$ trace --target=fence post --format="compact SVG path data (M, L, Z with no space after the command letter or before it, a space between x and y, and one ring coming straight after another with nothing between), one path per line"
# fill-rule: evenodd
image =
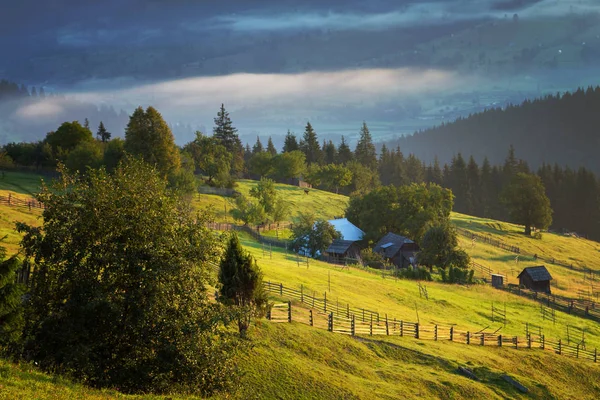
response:
M370 328L370 336L374 335L373 334L373 316L371 313Z
M282 296L283 286L282 282L281 284L280 282L280 296Z
M288 302L288 322L292 323L292 304L290 299Z
M415 323L415 338L418 339L419 339L419 323L417 323L419 322Z
M266 316L268 320L271 320L271 309L269 306L267 309L267 314Z
M401 320L400 323L400 335L402 338L403 334L403 320Z
M470 333L471 332L467 331L466 336L466 344L469 345L470 343Z
M313 317L313 311L311 308L309 311L309 320L310 326L314 326Z
M332 332L333 332L334 326L333 316L333 312L332 311L329 315L329 331Z
M434 327L434 340L437 341L438 339L438 327L437 323Z
M528 342L528 348L531 349L531 334L529 334L527 338Z
M576 349L576 358L579 358L579 349L580 345L578 342Z
M301 303L305 302L303 300L303 283L301 286Z
M450 327L450 341L453 341L453 332L454 334L453 330L453 327Z
M389 337L389 332L388 317L386 312L385 317L385 321L386 335L388 335Z
M545 349L545 336L543 335L541 335L541 346L540 346L542 350Z
M518 349L518 336L515 336L514 340L515 344L515 349Z
M485 342L485 333L482 332L481 334L480 345L483 346L484 346Z
M498 347L502 347L502 335L499 335L498 338Z
M356 316L352 315L351 324L351 332L352 336L355 336L355 317Z
M558 353L559 355L562 354L561 349L562 351L561 346L562 348L561 343L561 339L559 339L558 342Z
M595 348L594 351L594 361L596 364L597 360L597 348Z

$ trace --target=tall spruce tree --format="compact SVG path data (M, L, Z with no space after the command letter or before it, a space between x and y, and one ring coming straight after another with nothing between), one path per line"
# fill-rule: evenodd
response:
M344 165L352 161L353 161L354 157L352 151L345 140L345 138L342 134L340 145L338 146L336 163Z
M296 136L288 130L284 141L284 145L282 151L282 152L287 153L294 151L299 150L299 147Z
M307 165L317 164L321 164L323 161L323 155L321 147L319 143L317 135L309 121L307 123L303 137L303 138L299 145L300 150L305 154L306 158Z
M277 155L277 151L274 145L271 137L269 137L268 140L266 151L272 156L273 156Z
M360 133L360 137L359 139L354 153L356 161L357 161L371 170L375 170L377 167L377 156L375 146L372 141L372 137L367 126L366 122L363 122Z
M252 149L252 154L254 155L258 153L262 153L264 150L264 148L261 142L259 137L257 135L257 140Z
M324 160L325 165L332 164L336 162L337 157L335 144L330 140L328 142L324 142L323 146Z
M231 169L231 173L235 175L240 175L244 168L244 148L240 139L237 133L237 129L233 126L230 117L223 104L222 104L217 116L214 120L213 136L232 154Z
M102 121L101 121L98 128L97 135L96 135L99 140L100 140L104 143L110 140L111 136L111 133L107 131Z

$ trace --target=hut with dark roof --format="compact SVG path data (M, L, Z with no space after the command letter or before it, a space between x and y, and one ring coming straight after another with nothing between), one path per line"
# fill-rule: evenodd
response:
M325 251L325 256L328 262L335 263L342 263L349 259L358 259L360 256L360 248L357 241L351 240L335 239L331 244Z
M521 286L531 290L538 292L542 292L549 293L551 292L550 282L552 278L549 272L545 266L537 266L531 267L524 268L522 272L518 275L520 287Z
M386 259L402 269L411 265L416 265L416 253L421 249L414 241L403 236L392 233L388 233L380 240L378 242L372 251L381 254Z

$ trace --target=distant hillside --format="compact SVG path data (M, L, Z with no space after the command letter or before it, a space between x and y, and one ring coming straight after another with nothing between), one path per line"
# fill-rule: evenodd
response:
M576 168L582 166L599 173L600 169L600 160L597 156L600 140L598 134L600 127L600 87L580 89L573 93L549 96L502 109L492 109L433 128L394 141L393 146L400 145L404 153L413 153L424 162L433 162L436 155L442 163L449 162L456 153L471 154L480 161L486 156L492 164L501 163L510 144L514 145L521 157L525 159L531 167L536 168L544 163L566 165Z

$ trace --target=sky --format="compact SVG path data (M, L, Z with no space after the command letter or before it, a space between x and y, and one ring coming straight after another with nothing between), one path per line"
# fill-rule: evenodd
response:
M67 99L28 104L17 110L12 117L16 120L38 118L65 113L71 101L88 101L97 104L111 104L130 111L138 105L153 105L174 121L209 124L220 103L224 103L234 111L251 109L256 115L254 124L248 115L238 111L243 124L240 131L250 134L261 133L261 120L265 132L284 131L284 122L273 125L286 112L298 120L306 120L327 110L348 107L365 107L388 102L425 101L497 85L510 87L513 77L468 73L445 66L426 65L418 60L402 65L340 65L335 56L307 64L302 72L278 70L274 67L260 67L254 59L272 56L254 49L266 38L280 38L300 32L315 33L328 31L367 34L374 32L389 32L402 40L402 32L419 40L418 30L460 29L518 14L521 21L560 18L568 14L585 15L600 13L600 0L523 0L353 1L292 1L284 0L207 2L198 0L106 0L102 2L86 0L24 0L16 1L0 0L0 44L11 56L0 59L0 76L66 93ZM158 67L146 75L134 76L110 65L116 52L146 55L165 48L184 52L188 43L206 46L206 54L213 54L221 47L242 54L228 73L205 72L178 77L166 72L174 68L167 52L160 56L165 73ZM105 53L107 67L89 76L85 67L78 67L68 81L58 74L60 65L78 65L78 57L85 57L91 48ZM257 115L257 109L273 107L271 116ZM153 61L143 60L140 69L152 67ZM356 117L356 121L375 114L370 111ZM412 127L398 127L398 133L407 133ZM284 40L275 50L286 48ZM67 61L46 62L48 58ZM368 46L357 51L368 52ZM203 54L199 53L196 58L203 60ZM300 47L299 41L289 42Z

